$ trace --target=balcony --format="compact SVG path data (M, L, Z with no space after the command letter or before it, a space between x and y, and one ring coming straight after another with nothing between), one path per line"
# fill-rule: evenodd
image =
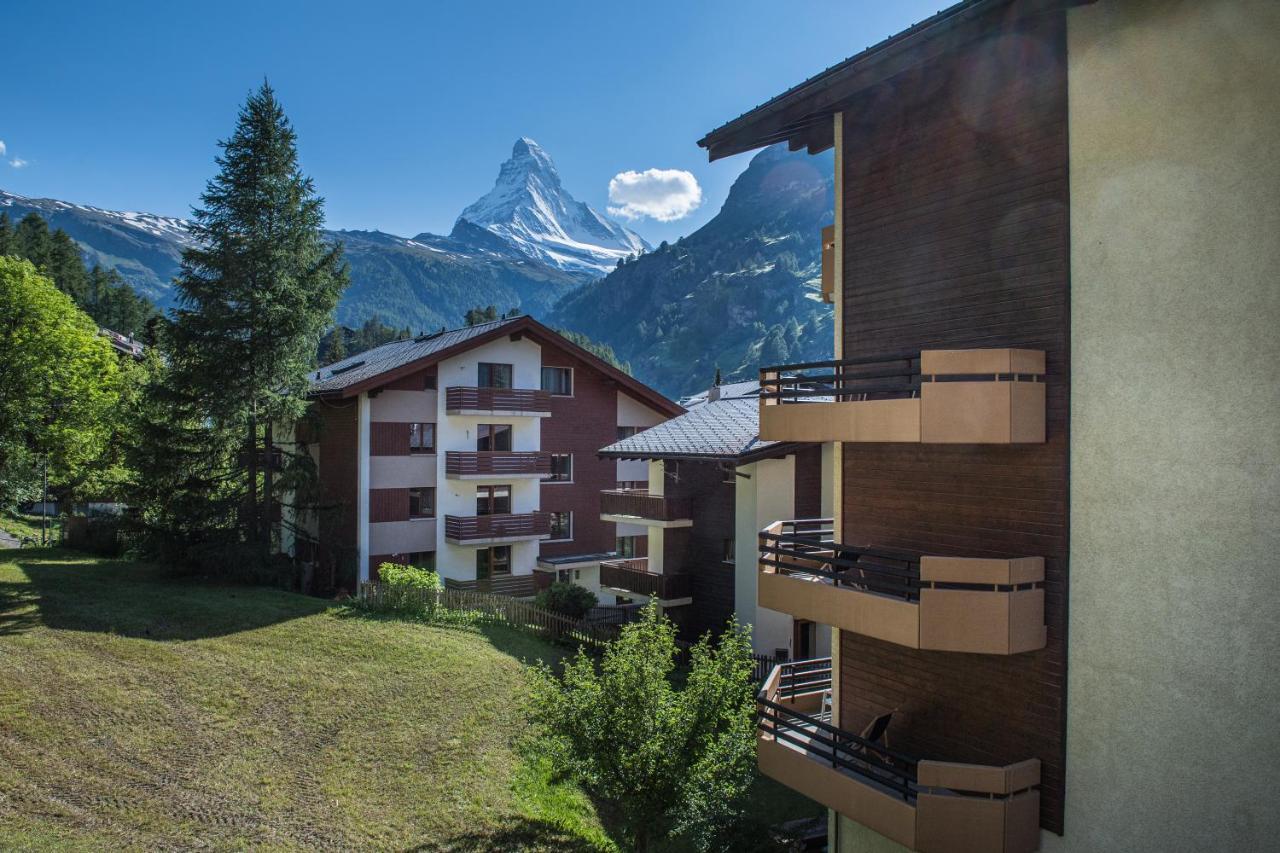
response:
M1024 853L1038 849L1040 762L1036 758L1003 767L920 760L889 748L883 733L859 735L831 725L831 659L823 659L776 666L758 694L757 760L760 772L908 848L933 853L971 853L977 851Z
M518 514L499 514L468 516L445 515L445 540L451 544L472 545L484 545L545 539L550 537L550 518L547 513L534 512Z
M992 444L1043 443L1045 439L1045 359L1042 351L1011 349L976 349L972 350L931 350L768 367L760 371L760 439L765 440L808 442L895 442L953 444Z
M551 475L551 457L550 453L510 451L446 451L446 477L450 479L468 480L487 479L548 479Z
M647 489L602 490L600 500L601 520L608 522L638 524L654 527L671 528L692 526L690 502L685 499L650 494Z
M672 602L691 599L691 579L688 573L659 574L648 571L648 558L643 558L601 561L599 571L600 586L658 599L663 602Z
M484 416L494 415L540 417L549 417L551 413L551 395L544 390L454 386L446 388L446 414Z
M997 559L926 556L835 543L831 519L775 522L759 534L758 605L790 615L914 649L1006 655L1038 650L1045 646L1043 557Z

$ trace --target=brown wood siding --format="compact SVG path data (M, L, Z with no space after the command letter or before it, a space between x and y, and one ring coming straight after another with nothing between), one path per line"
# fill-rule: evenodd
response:
M685 619L679 623L685 639L695 639L708 631L719 632L734 612L734 565L722 561L724 540L734 538L735 486L727 482L734 477L732 472L725 472L717 462L669 461L666 468L676 470L679 479L667 478L665 491L668 496L686 498L691 506L692 527L666 530L667 548L664 567L676 566L692 575L692 603Z
M409 442L410 434L410 428L408 423L400 422L390 422L372 421L370 425L370 456L408 456L410 452Z
M850 729L879 709L896 709L891 734L894 746L921 757L999 765L1037 756L1043 763L1042 826L1061 834L1063 826L1066 661L1068 350L1068 215L1065 44L1062 15L1044 15L1012 25L966 51L899 77L844 116L844 356L922 348L1021 347L1045 350L1047 357L1047 444L1030 446L844 445L842 530L845 541L906 548L929 554L1004 557L1040 555L1046 559L1047 648L1010 657L915 651L843 632L841 647L841 721Z
M550 396L551 416L541 422L540 450L549 453L571 453L573 458L573 484L542 482L540 489L540 508L547 512L568 511L573 513L573 541L541 544L539 553L544 556L559 556L612 551L616 543L616 524L600 521L600 491L616 488L617 464L615 460L598 458L598 450L616 441L618 384L601 372L568 352L544 343L542 347L542 366L573 368L573 397Z
M322 585L331 585L334 591L340 589L355 592L357 551L356 546L358 475L358 408L356 399L339 403L323 401L312 404L315 420L315 440L318 445L318 474L320 482L320 503L318 536L321 546L318 553L321 564L316 573L318 592L326 592Z
M794 457L794 516L801 519L821 517L822 508L821 499L822 477L822 446L811 446L798 451Z
M428 376L437 376L437 365L433 365L421 370L394 380L382 387L391 390L425 391L425 381Z
M409 520L409 488L376 488L369 490L369 520L371 524L383 522L404 521Z

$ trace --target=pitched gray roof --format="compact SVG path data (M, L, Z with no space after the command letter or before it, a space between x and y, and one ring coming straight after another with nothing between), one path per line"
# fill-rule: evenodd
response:
M738 459L781 447L785 443L759 440L759 425L758 400L754 398L733 398L704 403L677 417L601 449L600 455L618 458L634 458L653 459L690 457Z
M517 323L522 318L507 318L411 339L394 341L341 360L311 373L309 393L314 394L336 391L452 347L473 338L490 333L497 328Z

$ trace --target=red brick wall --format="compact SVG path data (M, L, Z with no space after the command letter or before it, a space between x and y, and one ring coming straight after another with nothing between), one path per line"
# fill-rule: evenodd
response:
M596 452L616 440L618 385L587 363L556 347L543 344L542 365L574 368L574 397L551 397L551 417L543 419L541 425L541 449L546 452L568 452L573 454L573 484L542 483L540 499L542 511L573 511L574 541L562 543L542 543L540 550L541 555L554 556L611 551L615 544L616 525L599 520L599 491L616 487L616 460L599 458Z
M1046 560L1047 649L1011 657L916 651L843 632L841 648L841 713L846 729L878 709L896 709L891 734L894 746L920 757L998 765L1036 756L1043 762L1042 825L1056 833L1063 830L1067 556L1068 266L1065 40L1061 15L1043 15L1004 29L962 55L909 72L845 115L844 252L844 345L846 357L921 348L1026 347L1047 352L1048 443L1031 446L844 444L842 529L845 540L914 550L920 553L982 557L1043 556Z

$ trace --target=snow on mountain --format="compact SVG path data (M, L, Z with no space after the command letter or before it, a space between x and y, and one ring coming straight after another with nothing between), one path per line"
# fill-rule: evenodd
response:
M75 204L59 200L42 198L36 199L0 190L0 208L32 209L48 214L76 212L98 220L138 230L152 236L188 244L192 242L189 232L188 220L142 212L107 210L87 205Z
M517 253L571 273L597 278L610 272L621 258L642 253L651 248L641 237L584 203L578 201L565 189L552 158L534 141L526 137L515 142L511 156L501 167L493 189L462 212L451 236L457 239L467 239L470 225L483 229L501 238Z

